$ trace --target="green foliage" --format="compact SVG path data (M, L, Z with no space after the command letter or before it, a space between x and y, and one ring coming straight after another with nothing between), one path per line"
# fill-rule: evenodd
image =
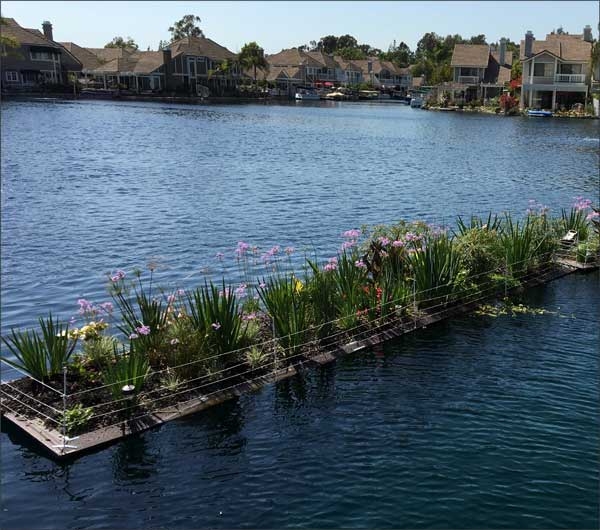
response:
M127 385L134 385L134 395L137 395L142 389L146 379L150 371L150 366L147 356L142 353L135 350L135 348L128 353L123 352L118 355L115 349L115 356L114 361L107 366L103 373L104 384L110 385L109 389L115 400L123 397L122 388Z
M149 354L153 366L159 366L161 362L161 353L163 349L168 315L162 300L152 296L152 286L151 279L147 290L144 286L140 276L138 282L133 284L133 296L129 295L123 284L111 283L113 299L121 312L122 322L117 328L127 337L135 337L136 350Z
M298 346L304 343L309 322L309 306L308 301L309 297L301 282L292 275L270 278L264 282L257 288L259 296L266 308L274 324L275 334L279 339L280 345L290 354L296 353Z
M238 300L231 288L226 287L223 279L221 291L211 282L187 295L187 305L192 326L204 338L207 349L214 355L219 355L236 350L244 346L246 342L245 328L242 324Z
M166 341L169 345L165 357L165 361L168 366L173 368L173 372L177 377L185 380L197 377L210 369L216 369L217 364L215 359L203 361L204 358L214 356L214 352L209 351L205 333L200 332L194 326L192 320L188 317L183 315L175 320L169 325L167 332Z
M335 304L336 312L340 320L338 325L343 329L347 329L356 326L360 319L360 311L365 310L368 306L368 299L367 294L364 289L368 282L368 272L366 267L360 267L356 265L357 259L357 255L349 255L345 252L338 258L337 268L331 272L335 286Z
M334 325L332 322L337 315L335 299L336 291L336 284L332 271L321 270L315 262L307 260L312 273L307 282L306 288L310 302L311 320L318 326L317 331L317 335L322 338L330 335Z
M257 67L266 72L269 68L269 64L264 55L264 50L255 42L245 43L238 56L240 63L246 68L253 69L253 75L255 83L257 82Z
M255 370L266 364L269 359L269 355L256 346L252 346L246 353L245 357L247 362L252 370Z
M77 434L82 431L83 427L87 424L93 415L93 408L84 408L80 402L78 404L64 412L63 421L68 435Z
M122 36L115 36L109 43L105 44L104 48L117 48L138 50L139 46L134 40L134 39L128 36L125 40Z
M580 241L584 241L588 239L589 233L589 221L586 219L587 215L587 210L572 207L568 212L564 209L561 210L562 229L565 231L573 230L577 232L577 236Z
M481 225L478 227L468 228L464 225L459 228L459 234L455 239L456 250L461 257L463 266L467 269L469 276L474 275L479 275L486 272L495 270L501 266L504 262L503 247L501 243L497 229L489 229L490 225ZM479 279L483 281L484 277Z
M203 32L198 25L201 21L200 17L189 14L184 16L172 26L167 29L171 32L173 41L187 37L204 37Z
M505 218L504 227L500 239L504 252L508 271L514 275L522 274L529 270L534 263L534 259L538 253L543 242L536 239L534 229L535 231L534 220L529 215L523 223L513 221L508 213Z
M83 346L83 354L86 360L92 365L99 370L108 364L113 354L114 350L118 345L118 342L116 338L102 335L94 339L84 341Z
M434 298L433 306L445 302L458 286L459 273L461 265L460 257L452 241L445 234L437 237L427 237L424 241L424 248L418 248L408 256L414 279L417 293L417 299L427 305L426 300Z
M53 319L51 312L47 318L40 317L38 321L41 329L41 333L31 330L19 331L12 328L9 337L2 337L2 340L16 360L1 356L4 362L29 374L33 377L40 380L46 380L50 377L61 372L63 367L67 364L73 352L77 341L70 338L68 330L68 324L63 324Z

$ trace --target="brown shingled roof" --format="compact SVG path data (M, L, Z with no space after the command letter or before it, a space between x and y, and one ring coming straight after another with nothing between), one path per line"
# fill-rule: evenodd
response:
M0 25L0 35L7 37L11 37L21 44L38 46L42 46L61 49L62 47L58 44L45 38L42 33L37 30L29 30L20 26L13 18L3 18L6 24Z
M483 68L487 68L490 50L488 45L468 44L456 44L452 54L451 67L458 66Z
M98 68L102 63L102 61L88 49L81 47L71 42L61 42L60 44L79 61L82 65L83 69L88 70L92 70Z
M311 67L322 68L323 64L307 53L301 51L296 48L282 50L280 53L265 56L270 65L277 66L294 66L298 67L303 65Z
M589 60L591 55L591 43L575 38L571 35L553 35L550 39L544 40L534 40L532 44L532 49L533 55L537 55L545 51L549 52L561 59L568 61L580 61L584 62ZM525 53L525 41L521 40L520 52L521 60L526 60Z
M205 37L186 37L172 42L169 46L173 57L183 54L198 56L204 56L214 60L237 59L236 55L228 49Z

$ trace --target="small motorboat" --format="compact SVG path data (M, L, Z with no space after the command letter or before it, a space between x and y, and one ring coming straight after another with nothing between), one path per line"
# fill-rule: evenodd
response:
M552 117L553 114L552 111L535 109L536 110L527 110L527 115L533 117Z
M421 108L423 104L423 99L419 97L413 97L410 102L410 107L413 108Z
M299 89L295 94L295 99L298 100L320 100L320 96L317 91L308 89Z

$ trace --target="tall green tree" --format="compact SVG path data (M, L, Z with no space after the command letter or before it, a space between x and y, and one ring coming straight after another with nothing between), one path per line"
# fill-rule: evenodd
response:
M201 21L200 17L191 14L184 16L172 26L167 29L172 35L172 39L176 40L187 37L204 37L204 33L198 25Z
M13 51L14 49L19 47L19 42L15 38L8 36L0 34L0 56L3 57L14 55L20 55ZM0 26L8 24L4 18L0 17Z
M115 36L109 43L105 44L104 48L132 48L136 50L140 47L138 45L134 40L134 39L128 36L126 39L120 36Z
M321 38L318 43L318 49L323 52L327 54L333 54L336 50L338 46L338 38L333 35L329 35Z
M246 68L253 69L255 86L257 86L257 69L260 68L264 70L268 70L269 66L264 54L264 50L255 42L245 43L238 56L239 62Z

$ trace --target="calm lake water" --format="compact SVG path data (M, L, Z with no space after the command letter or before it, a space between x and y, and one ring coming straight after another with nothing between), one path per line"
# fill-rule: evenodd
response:
M493 319L468 317L434 327L372 351L228 403L193 418L180 420L64 466L49 462L14 433L2 434L2 528L391 527L589 528L598 526L598 324L599 275L573 275L528 293L526 301L554 314ZM2 330L31 324L49 308L67 318L77 312L77 298L106 301L105 272L160 262L157 278L162 285L186 287L223 272L234 282L237 272L214 259L218 251L231 257L239 239L267 248L277 244L326 257L336 254L342 231L368 224L419 218L449 224L457 214L509 210L521 215L533 198L556 211L580 195L598 199L598 122L529 119L427 112L392 104L199 106L101 102L2 102Z

